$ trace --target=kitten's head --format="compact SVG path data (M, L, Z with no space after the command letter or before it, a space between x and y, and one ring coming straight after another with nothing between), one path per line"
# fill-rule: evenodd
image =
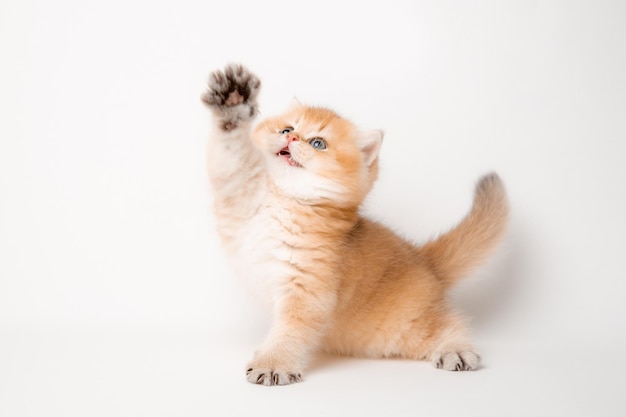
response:
M369 131L361 131L349 121L341 117L332 111L324 108L306 106L294 101L285 114L264 120L254 129L253 140L265 156L270 175L275 184L286 194L299 199L313 203L320 202L332 202L344 205L359 205L378 176L378 155L382 139L382 132L377 130Z

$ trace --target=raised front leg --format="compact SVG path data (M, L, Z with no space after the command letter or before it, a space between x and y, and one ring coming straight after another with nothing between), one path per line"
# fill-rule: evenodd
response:
M219 128L226 132L244 126L255 117L258 111L256 99L261 85L259 78L241 65L230 64L222 71L216 71L211 74L208 85L208 89L202 97L203 102L213 111Z
M208 154L208 170L214 192L216 215L223 220L219 230L223 237L232 232L229 225L240 223L242 219L248 218L258 205L258 197L263 181L263 161L259 151L252 143L250 139L251 124L258 111L257 97L260 90L260 80L251 72L241 65L229 65L222 71L215 71L209 76L208 88L202 97L203 102L212 110L214 127L209 139Z

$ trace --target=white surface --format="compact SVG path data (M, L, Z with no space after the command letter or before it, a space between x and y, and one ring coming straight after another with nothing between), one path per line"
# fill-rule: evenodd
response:
M249 359L250 344L212 330L174 331L139 329L48 329L41 331L7 331L3 353L12 359L3 364L3 374L11 377L1 379L3 416L27 415L82 416L262 416L267 415L338 416L363 415L380 416L447 415L482 416L617 416L623 414L623 386L620 382L624 370L589 355L589 351L576 345L567 350L547 344L480 342L485 358L484 367L478 372L458 373L440 371L423 362L322 357L314 363L305 383L282 387L261 387L244 382L242 364ZM609 347L602 352L608 358L620 358L622 351Z
M156 2L12 1L0 5L0 416L340 415L519 415L616 416L624 413L622 353L626 347L625 283L621 257L626 246L626 169L623 162L626 151L626 8L621 1L471 2L388 2L357 7L322 1L299 6L292 2ZM470 206L472 185L483 172L497 169L509 188L514 216L504 250L454 292L455 303L474 318L475 340L485 362L479 372L461 374L441 372L424 363L323 358L315 363L302 385L269 389L245 383L243 370L267 325L231 276L214 233L204 156L210 116L198 100L208 73L230 61L243 62L260 75L264 84L260 105L265 115L280 111L293 95L305 102L331 106L365 127L385 129L381 179L367 203L367 212L418 242L456 223Z

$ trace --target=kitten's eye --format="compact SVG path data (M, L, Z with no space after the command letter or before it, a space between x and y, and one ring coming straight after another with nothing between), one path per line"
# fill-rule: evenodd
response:
M287 127L279 131L280 134L286 134L293 131L294 129L295 128L288 126L290 127Z
M324 139L317 137L310 139L309 143L312 147L319 150L323 150L327 148L327 145Z

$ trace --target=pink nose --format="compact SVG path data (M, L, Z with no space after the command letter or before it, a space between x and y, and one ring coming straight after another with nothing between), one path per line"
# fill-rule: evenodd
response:
M295 141L299 140L297 136L292 134L288 134L287 137L287 139L289 143Z

